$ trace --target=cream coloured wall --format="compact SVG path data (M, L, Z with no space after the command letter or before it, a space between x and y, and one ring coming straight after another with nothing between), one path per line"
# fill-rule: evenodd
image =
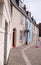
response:
M3 14L2 16L3 10L3 3L1 1L0 6L0 64L3 65L4 64L3 60L4 62L4 32L5 32L3 28L2 27L2 22Z
M3 65L4 61L4 31L0 26L0 64Z
M11 47L10 36L10 30L9 26L10 28L11 18L11 14L10 16L11 12L10 14L9 10L10 12L8 4L8 0L4 0L3 12L3 22L4 24L2 24L3 29L5 27L5 22L9 23L8 24L8 29L7 40L7 60L9 55L9 54Z
M2 19L3 7L3 3L0 3L0 27L2 27Z
M39 37L40 41L40 45L41 43L41 37Z
M5 22L7 22L8 24L8 30L7 43L7 60L8 58L11 46L10 37L10 31L9 26L10 24L9 23L11 23L11 18L9 10L9 8L7 0L4 0L4 3L1 2L0 5L0 56L1 60L0 58L0 64L3 65L4 65L4 44L5 40L4 42L5 37L4 39L5 31Z
M12 16L12 27L11 27L12 29L11 33L15 27L17 31L16 38L16 46L19 46L25 44L23 40L23 42L21 42L19 38L20 37L20 33L21 29L23 32L25 28L25 15L24 17L23 21L24 20L22 25L20 24L20 20L21 16L22 12L21 14L13 5L12 9L12 13L13 11ZM24 34L22 35L24 36ZM24 41L24 37L23 38Z
M16 46L20 46L24 44L25 44L25 37L24 33L25 27L25 21L26 19L24 15L22 16L24 16L23 23L21 26L20 21L21 16L22 12L21 14L13 5L12 10L12 22L11 19L11 14L10 16L11 12L9 9L8 2L7 0L4 0L4 4L0 4L0 54L1 52L0 56L1 60L0 58L0 64L3 65L4 61L4 42L6 41L4 41L5 27L5 22L9 23L8 24L8 28L7 41L7 61L8 59L9 54L11 47L12 49L12 44L13 34L13 30L15 27L17 32L16 33ZM23 41L21 43L20 38L20 31L23 31ZM38 32L37 34L38 30L36 27L34 31L34 29L33 30L33 36L36 36L34 32L36 32L37 36L38 34ZM33 37L33 38L37 39L34 37ZM33 25L33 29L34 27ZM9 11L10 11L10 12L9 13ZM37 29L37 32L36 30Z
M37 41L37 40L39 36L39 29L35 26L33 24L33 34L32 32L33 36L33 41Z
M39 36L39 30L35 25L35 33L34 31L35 35L35 39L37 42L37 40Z

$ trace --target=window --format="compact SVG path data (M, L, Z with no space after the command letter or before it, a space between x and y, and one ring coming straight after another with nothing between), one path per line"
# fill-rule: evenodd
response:
M23 33L24 32L20 31L20 39L22 42L22 37Z
M20 20L20 24L23 24L24 18L24 17L21 13Z
M35 29L35 24L34 26L34 31Z
M26 30L28 27L28 21L26 21Z
M29 31L29 39L31 34Z
M8 6L10 6L10 0L6 0L8 1Z
M23 1L21 0L19 0L19 7L22 8L23 6Z
M0 14L0 27L2 27L2 16Z
M31 22L29 20L29 29L31 26Z

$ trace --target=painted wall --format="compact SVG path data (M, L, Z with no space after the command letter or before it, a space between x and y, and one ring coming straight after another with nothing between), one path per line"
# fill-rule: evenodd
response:
M11 21L9 9L8 2L7 0L4 0L4 3L1 2L0 5L0 56L1 60L0 58L0 64L3 65L4 65L4 44L5 40L4 42L5 37L4 39L5 33L5 20L8 24L8 29L7 42L7 60L8 58L11 46L10 39L10 32L9 25L11 24L9 24Z
M0 64L3 65L4 61L4 31L0 26Z
M11 15L10 15L11 13L10 13L10 9L9 9L10 7L8 5L9 5L7 0L4 0L3 8L2 8L2 4L0 4L1 6L0 7L1 9L0 9L0 14L2 12L2 15L0 15L0 30L2 33L0 33L0 43L2 43L0 44L0 53L1 53L0 58L1 58L0 63L2 65L4 64L4 42L6 42L4 41L5 40L5 22L7 22L8 23L8 34L7 34L7 56L6 55L7 59L6 59L7 62L10 50L12 48L12 36L14 35L12 33L13 33L13 29L16 28L17 31L17 34L16 34L16 46L19 46L24 44L26 44L24 43L25 42L25 37L24 37L24 29L25 29L25 16L23 15L23 24L22 25L20 24L21 13L14 6L12 11L13 13L12 13L12 22L11 22ZM19 37L20 37L20 31L23 31L23 41L22 42L19 40ZM3 30L1 31L1 29ZM1 44L3 44L1 45ZM3 46L1 47L1 46ZM1 50L3 50L1 51Z
M39 37L40 41L40 45L41 43L41 37Z
M39 30L33 23L32 27L33 25L32 29L33 27L33 32L32 33L33 37L32 38L33 42L37 40L39 36Z
M2 16L3 10L3 3L0 3L0 64L3 65L4 61L3 58L4 60L4 32L5 32L3 28L2 27L2 20L3 16L2 18L3 14Z
M27 38L28 44L32 42L32 24L29 19L27 19L28 27L29 32L28 33Z
M9 4L7 0L4 0L3 11L3 24L2 25L4 29L5 25L5 21L6 22L8 23L8 27L7 38L7 60L8 58L11 47L10 34L10 25L11 21L11 17L10 13L11 15L10 11L10 7L9 9L10 2Z
M16 36L16 46L19 46L25 44L24 42L25 40L24 34L25 24L25 16L23 14L23 24L22 25L20 24L21 20L20 21L21 17L22 12L21 14L13 5L12 10L12 25L11 29L12 27L11 33L13 33L13 30L15 27L17 31ZM23 41L21 43L20 38L20 31L23 31ZM13 37L13 34L12 35ZM12 39L11 40L12 42Z

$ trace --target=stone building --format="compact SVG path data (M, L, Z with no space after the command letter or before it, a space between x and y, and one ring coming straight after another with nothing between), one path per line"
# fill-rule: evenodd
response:
M34 18L32 16L32 25L33 23L32 28L33 28L32 37L33 43L35 40L36 42L39 36L39 29Z
M26 9L25 4L23 8L23 2L21 0L17 1L19 0L0 0L0 54L1 52L0 56L1 60L0 58L0 64L3 65L7 64L8 57L9 57L10 50L13 46L14 47L20 46L25 44L25 37L24 33L25 27L25 23L27 15L26 14Z
M20 46L25 44L25 37L24 33L25 27L25 23L27 15L26 14L26 9L25 4L23 8L22 5L23 7L22 3L23 4L21 0L16 1L18 0L11 0L12 8L12 21L11 34L11 42L13 47L15 47Z
M32 42L32 21L31 16L31 12L27 11L26 10L27 16L26 26L28 31L27 34L27 44L33 43Z
M2 65L6 64L8 57L11 46L10 41L10 29L11 17L11 10L10 6L11 8L10 4L10 0L0 0L0 64Z
M27 44L29 44L33 42L37 41L37 40L39 36L39 29L34 18L32 17L31 16L31 12L27 11L26 14L27 12L27 17L26 24L26 28L28 31L26 35Z
M26 25L25 24L26 24L26 21L29 22L27 26L28 27L30 24L29 23L31 23L32 28L33 27L33 34L31 28L29 28L31 32L31 36L30 38L32 42L32 39L31 38L35 39L34 38L36 39L34 36L36 36L36 37L38 36L38 28L37 28L36 24L30 22L30 19L29 19L30 17L28 17L28 15L26 14L26 6L24 5L24 7L23 7L23 2L21 0L0 0L0 63L1 65L6 65L7 64L8 58L9 57L10 50L12 47L17 47L17 46L20 46L26 44L26 37L25 34L26 32L25 31L26 30ZM34 28L36 29L34 30ZM29 15L30 16L30 14ZM36 30L37 29L37 31ZM37 32L35 33L35 32ZM29 21L28 20L29 20ZM29 35L28 35L29 36ZM28 41L28 40L27 40Z

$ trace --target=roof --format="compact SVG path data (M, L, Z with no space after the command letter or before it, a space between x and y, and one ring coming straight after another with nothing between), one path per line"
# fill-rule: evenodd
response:
M34 18L33 19L35 21L32 21L31 15L30 17L29 17L24 9L19 7L16 1L17 0L11 0L11 2L12 6L13 6L19 11L26 17L30 20L30 22L36 26L37 26L35 22L36 22ZM28 12L31 14L29 11Z
M31 16L27 16L27 17L32 24L38 28L39 28L38 24L36 24L36 22L34 18L33 17L33 21Z
M31 12L30 11L26 11L26 14L29 16L31 16Z
M36 21L33 17L33 15L31 18L31 12L27 11L26 10L27 16L27 17L31 23L37 27L38 28L39 28L37 24L36 25ZM30 15L28 15L29 12Z
M37 24L36 25L39 29L39 24Z
M16 0L11 0L11 2L12 6L13 6L18 10L25 16L27 17L26 11L22 8L21 8L17 5Z

